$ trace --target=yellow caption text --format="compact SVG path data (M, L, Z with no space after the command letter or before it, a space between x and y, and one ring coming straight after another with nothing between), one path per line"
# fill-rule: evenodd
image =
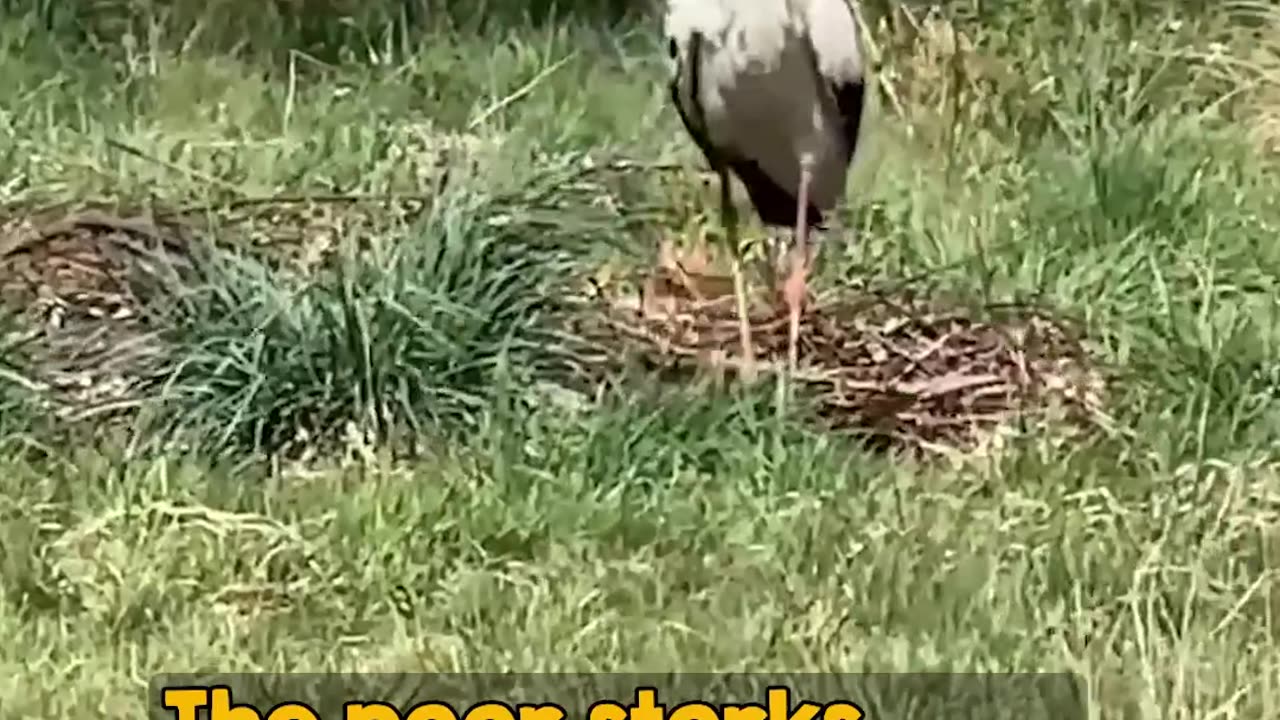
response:
M627 705L609 701L595 702L588 710L586 720L862 720L865 716L860 707L849 700L822 704L804 701L792 706L790 688L768 687L765 703L719 704L704 702L685 702L669 709L658 701L656 688L642 687L635 690L635 702ZM402 710L383 702L353 700L344 704L341 716L344 720L566 720L567 714L563 707L555 703L513 705L497 700L479 702L460 713L443 702L424 702ZM226 686L163 688L160 700L175 720L197 720L203 716L211 720L321 720L320 714L304 702L282 702L267 709L237 704Z

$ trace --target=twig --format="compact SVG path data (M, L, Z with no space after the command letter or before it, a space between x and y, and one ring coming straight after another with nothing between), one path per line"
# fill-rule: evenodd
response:
M250 207L276 205L319 204L351 204L365 202L406 202L411 201L430 202L434 196L426 193L317 193L315 194L289 194L262 196L242 197L222 202L206 203L184 206L173 212L177 215L184 215L209 212L215 210L228 211Z
M577 52L572 52L550 66L546 67L525 84L489 107L467 125L467 131L472 131L482 125L491 117L517 101L528 95L535 87L556 71L565 65L576 56Z
M43 240L68 233L80 228L96 228L141 235L157 241L164 241L165 237L151 222L141 217L122 218L94 209L88 209L70 215L41 227L36 240Z
M220 210L227 211L257 206L310 204L337 204L415 202L431 203L439 197L442 187L433 192L355 193L308 193L259 196L244 196L220 202L193 204L179 207L171 214L184 215ZM573 175L574 179L602 172L627 172L631 171L668 172L681 170L683 166L666 163L645 163L624 159L581 168Z
M125 153L197 180L216 186L233 194L243 196L243 190L231 183L211 175L158 158L124 142L110 138L105 139L107 145Z

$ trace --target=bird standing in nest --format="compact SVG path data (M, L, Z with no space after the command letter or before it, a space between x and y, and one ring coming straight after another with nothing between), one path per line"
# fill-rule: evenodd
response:
M674 69L670 83L671 98L689 134L719 177L722 224L730 247L745 375L754 376L754 355L740 255L737 214L730 192L730 172L742 182L764 226L795 229L788 274L779 288L789 312L788 376L794 375L797 363L800 311L807 294L807 278L816 253L809 242L808 229L825 229L825 213L830 213L844 194L846 179L857 145L864 103L864 75L857 21L849 0L669 0L664 25Z

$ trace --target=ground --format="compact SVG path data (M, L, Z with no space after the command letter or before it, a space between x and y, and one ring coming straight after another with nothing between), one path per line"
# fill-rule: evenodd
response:
M1280 58L1266 7L1187 10L1132 1L977 11L957 1L930 18L866 6L879 86L865 154L849 187L852 238L826 249L819 286L889 284L923 276L937 292L984 302L1033 301L1077 322L1109 384L1101 418L1084 434L1050 422L1021 423L966 452L894 455L775 411L768 397L621 382L584 397L545 390L561 359L548 299L574 271L650 260L661 237L690 233L711 191L687 192L700 162L666 101L662 47L652 17L614 21L595 15L457 26L402 14L294 22L283 6L229 26L182 3L74 12L50 6L0 16L0 203L9 232L55 202L91 203L119 221L183 208L221 245L159 310L183 362L167 369L171 391L146 422L51 424L34 404L30 376L15 352L5 358L0 507L0 703L7 717L136 717L148 677L173 670L668 671L1076 671L1088 680L1094 718L1273 718L1280 703L1280 493L1277 316ZM595 170L625 160L640 167L605 177ZM278 199L261 213L245 197Z

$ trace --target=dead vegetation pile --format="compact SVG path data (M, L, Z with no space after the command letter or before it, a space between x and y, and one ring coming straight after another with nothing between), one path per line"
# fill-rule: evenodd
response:
M975 314L904 289L890 294L842 290L815 297L802 320L800 385L828 428L865 433L890 444L968 445L984 431L1015 418L1054 412L1079 419L1091 417L1100 407L1101 383L1071 329L1032 308L1006 306ZM162 329L144 309L198 270L208 246L196 221L94 209L52 211L0 220L0 295L11 314L23 322L5 341L5 352L21 354L28 369L24 382L45 397L58 417L73 420L127 414L144 388L154 388L173 359ZM593 296L570 300L569 330L590 349L581 368L599 382L614 376L640 358L646 366L685 376L710 370L725 376L740 370L736 309L729 277L715 271L706 251L698 261L670 256L648 275L640 292L622 282L599 283ZM350 202L295 202L287 200L224 211L222 230L238 226L243 239L303 273L322 265L339 237L349 237L352 225L373 226L374 211ZM751 315L758 362L766 374L778 370L786 348L786 315L780 303L757 294ZM399 208L405 216L421 210L419 206Z
M100 208L52 209L0 219L0 298L13 326L2 344L4 353L20 357L28 375L16 377L47 402L59 418L87 417L129 406L132 390L157 370L157 363L165 354L160 332L148 324L142 308L174 278L192 271L195 259L191 228L184 224L160 221L143 215L121 214Z
M351 237L422 210L422 202L401 203L393 213L363 205L358 197L271 198L171 213L96 205L64 206L0 215L0 299L6 316L15 321L0 345L0 352L20 358L24 373L9 377L37 393L56 417L69 421L95 419L127 413L171 368L173 350L165 328L157 325L155 308L174 290L202 280L214 235L230 234L240 248L274 266L304 275L323 265L341 237ZM208 216L217 212L216 226Z
M834 430L859 432L878 445L968 447L1002 424L1019 419L1054 418L1087 425L1101 410L1103 378L1090 364L1077 330L1035 307L1007 304L966 310L904 286L893 292L843 289L814 296L801 319L799 366L795 381L815 406L825 426ZM731 275L714 271L710 253L704 246L679 260L672 251L644 281L639 296L619 282L597 283L592 297L581 301L577 334L593 339L597 354L585 365L606 373L639 359L645 366L678 374L711 372L720 378L739 379L742 369L738 319ZM756 366L764 378L777 375L785 369L788 331L785 305L770 293L756 290L749 301Z

